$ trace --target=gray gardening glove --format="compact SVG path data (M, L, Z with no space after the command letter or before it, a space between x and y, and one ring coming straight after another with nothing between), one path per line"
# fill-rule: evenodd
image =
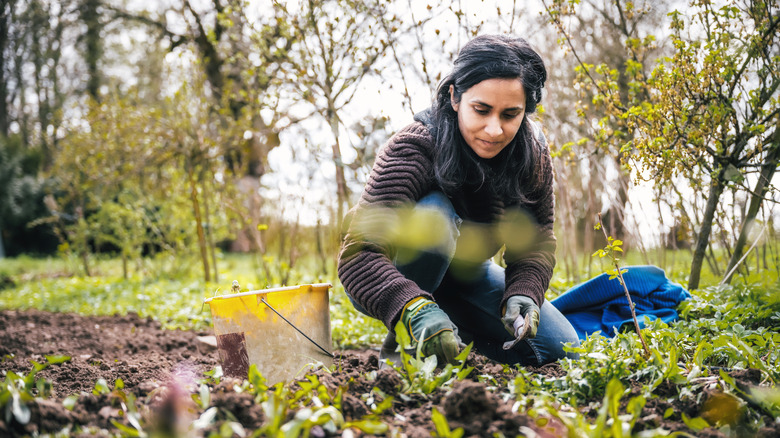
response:
M540 316L540 309L532 299L526 296L517 295L511 297L507 300L506 307L502 321L506 329L515 339L504 344L503 348L507 350L511 348L524 338L534 338L537 332Z
M442 311L436 303L423 297L419 297L410 301L405 307L399 321L410 335L414 348L418 343L422 343L421 351L424 356L436 355L438 365L443 366L447 363L456 363L455 359L459 352L460 339L457 335L457 328L444 311Z

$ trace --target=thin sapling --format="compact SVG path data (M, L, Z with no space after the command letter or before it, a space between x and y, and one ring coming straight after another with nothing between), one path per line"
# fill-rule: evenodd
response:
M621 246L623 242L607 235L602 223L601 214L599 213L597 222L594 228L602 231L607 241L607 247L598 250L592 255L598 255L601 257L609 256L614 266L614 270L608 270L607 273L610 274L610 280L618 278L624 290L628 302L636 332L638 334L647 358L651 353L641 331L635 312L635 307L622 275L626 270L621 270L619 263L619 259L616 254L618 252L623 252Z

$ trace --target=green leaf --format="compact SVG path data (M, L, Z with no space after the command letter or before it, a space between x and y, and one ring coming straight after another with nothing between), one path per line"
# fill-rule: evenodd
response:
M389 428L388 425L380 421L376 420L361 420L353 422L346 422L344 425L344 429L352 427L356 428L364 433L372 435L381 435L386 434Z
M210 391L208 386L204 384L201 384L199 390L199 398L198 403L201 408L205 410L207 409L210 403Z
M79 396L74 394L67 397L62 401L63 407L70 411L74 409L77 402L79 398Z
M49 366L49 363L39 363L33 360L30 360L33 366L33 369L28 373L26 379L24 380L29 380L29 382L32 382L36 373L45 369Z
M446 437L450 436L451 431L445 416L441 413L434 407L432 410L432 421L436 430L438 436Z
M780 389L776 388L751 387L750 391L750 395L776 417L780 416Z
M110 392L110 388L109 388L106 380L102 378L98 379L92 392L95 395L107 394Z
M63 355L46 355L45 357L48 363L51 364L60 364L71 360L71 356Z
M380 414L387 410L391 408L393 403L394 398L392 396L388 396L383 399L380 403L375 406L372 406L371 411L375 414Z
M212 370L211 370L204 372L204 376L205 375L211 379L216 383L219 383L220 379L224 376L222 367L218 365ZM252 366L250 366L250 376L251 374ZM256 371L256 366L255 369Z
M131 427L123 424L112 418L111 422L115 427L125 434L132 437L143 437L147 435L143 432Z
M234 436L243 437L247 436L246 430L244 428L240 423L233 421L225 421L220 427L220 437L232 437Z
M463 380L474 370L474 366L469 366L461 369L457 374L457 379L459 380Z
M431 375L435 371L437 364L437 356L432 354L424 359L422 368L419 370L425 375Z
M709 423L701 417L690 418L684 413L682 413L682 418L684 423L691 429L697 432L703 429L710 427Z
M464 362L468 357L473 347L473 342L471 342L457 355L455 359L460 362Z
M137 412L133 412L131 413L127 413L127 419L133 428L139 432L139 435L143 436L147 435L143 432L143 429L139 421L140 416Z
M634 397L630 399L626 407L626 412L630 413L636 418L641 414L642 410L646 404L647 400L644 396L639 395Z
M395 325L396 340L403 351L412 347L412 343L411 338L408 333L406 329L400 321Z
M663 415L663 418L666 419L672 416L674 412L674 408L670 407L666 409Z
M599 360L608 361L610 357L603 353L599 352L592 352L587 354L587 357Z
M25 425L29 422L31 415L29 407L23 402L22 402L20 394L15 392L12 396L11 412L18 423Z
M212 407L207 410L203 412L199 418L192 423L192 427L196 430L200 430L207 427L213 423L217 415L218 411L218 407Z

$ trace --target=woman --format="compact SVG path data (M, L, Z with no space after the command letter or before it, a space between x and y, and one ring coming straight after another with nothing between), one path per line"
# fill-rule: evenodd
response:
M543 297L553 272L556 243L553 231L553 176L550 154L540 127L529 119L540 101L547 72L540 57L524 40L501 36L479 36L462 47L452 71L440 84L431 109L415 116L415 122L394 135L379 152L360 201L349 213L338 268L340 279L357 310L384 322L389 331L379 357L397 360L394 328L407 331L415 345L421 341L423 355L435 354L440 364L453 361L463 343L473 341L477 351L496 361L538 366L565 357L564 343L579 344L573 326ZM503 245L506 270L489 260Z

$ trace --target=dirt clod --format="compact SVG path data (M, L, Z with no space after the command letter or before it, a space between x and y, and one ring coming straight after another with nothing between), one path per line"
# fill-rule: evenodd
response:
M397 395L400 389L401 389L402 381L400 377L396 371L391 369L382 369L377 372L376 379L376 387L388 395Z
M499 401L496 396L487 392L485 386L475 382L465 381L457 384L444 400L444 408L447 419L460 427L463 427L467 435L473 434L486 429L493 419L497 411L499 405Z

